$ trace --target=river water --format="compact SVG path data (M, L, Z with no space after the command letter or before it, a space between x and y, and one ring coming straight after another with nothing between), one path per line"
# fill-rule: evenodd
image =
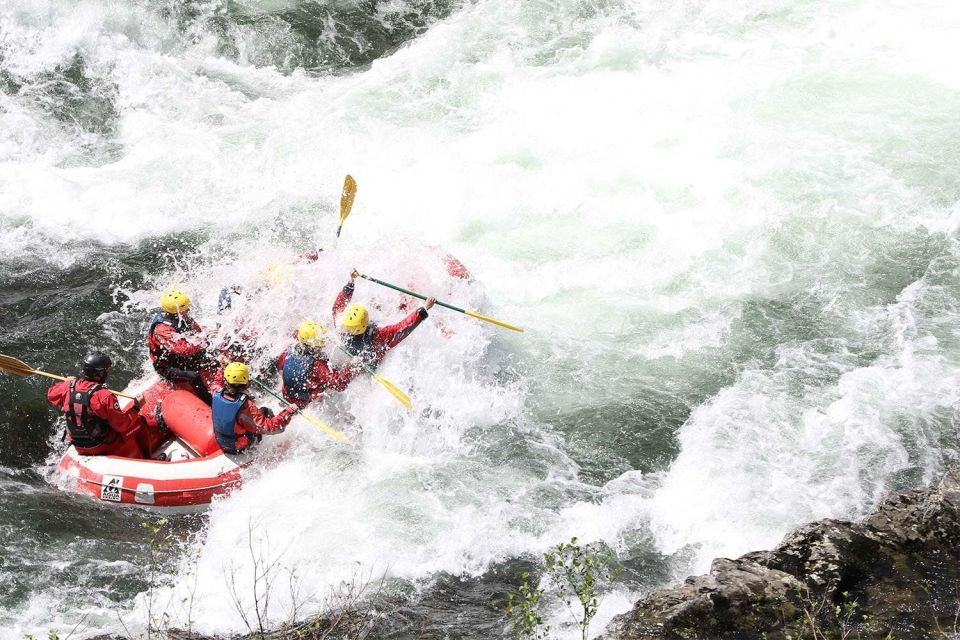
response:
M60 488L54 472L62 430L44 398L45 382L0 376L0 638L73 630L74 637L143 631L149 616L219 636L248 630L228 593L251 594L256 566L274 565L270 625L325 610L342 584L384 579L392 603L383 623L395 638L492 638L504 632L503 595L546 549L571 537L610 544L626 572L601 605L596 630L645 591L705 570L711 558L771 547L793 526L822 517L853 518L869 510L886 490L930 484L958 454L960 267L960 5L946 1L664 0L203 1L3 0L0 11L0 350L48 371L70 374L88 347L107 349L117 361L111 382L119 386L147 372L144 329L161 291L174 285L192 295L201 324L217 324L217 293L226 283L244 286L233 314L260 328L268 356L279 353L302 318L328 320L331 301L353 267L522 326L520 335L439 308L384 364L381 373L414 398L408 413L373 381L361 379L314 411L356 441L342 447L301 419L265 445L245 486L201 515L173 518L167 527L181 550L163 548L152 562L148 513L105 509ZM398 294L362 281L356 293L384 323L400 315ZM334 237L340 188L346 172L360 183L356 204L339 241ZM443 269L446 252L465 263L475 280L452 280ZM561 634L576 635L558 609L547 614ZM324 248L317 263L291 264L299 252ZM272 286L262 286L275 264L284 265Z

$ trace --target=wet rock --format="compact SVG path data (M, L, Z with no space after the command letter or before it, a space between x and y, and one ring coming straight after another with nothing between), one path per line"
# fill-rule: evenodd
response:
M894 493L885 498L874 513L857 523L829 519L805 525L788 534L774 550L749 553L736 560L716 559L708 575L692 577L676 588L652 593L636 604L632 611L614 619L605 632L604 638L623 640L654 638L764 638L843 636L928 638L955 634L960 595L960 471L953 469L934 488Z

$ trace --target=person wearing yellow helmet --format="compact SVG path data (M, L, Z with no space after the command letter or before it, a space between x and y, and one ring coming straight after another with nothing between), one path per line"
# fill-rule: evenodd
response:
M342 392L357 373L349 366L338 369L331 368L327 356L324 351L326 330L321 324L308 320L301 323L294 333L296 341L281 354L276 361L282 377L282 393L285 400L302 408L312 401L320 398L325 390L330 389Z
M246 393L250 379L249 368L243 362L231 362L224 367L223 376L225 385L213 395L212 408L212 419L215 439L225 453L236 454L243 452L261 440L263 435L283 432L290 421L298 410L295 406L288 406L275 416L268 408L256 406Z
M211 396L200 374L201 369L210 369L214 366L206 351L208 345L203 335L203 328L190 316L191 300L184 292L174 289L164 291L160 298L160 311L155 314L148 329L147 338L149 355L155 370L162 377L172 382L187 382L199 397L209 404L211 400Z
M343 315L341 325L344 331L342 336L345 347L354 355L358 355L367 366L376 368L388 352L413 332L420 323L428 317L428 310L435 304L435 298L429 297L423 305L395 324L382 327L370 322L368 311L363 305L353 304L347 307L351 300L355 289L355 280L360 274L354 269L350 275L350 280L337 297L333 306L333 314L335 322L338 316Z

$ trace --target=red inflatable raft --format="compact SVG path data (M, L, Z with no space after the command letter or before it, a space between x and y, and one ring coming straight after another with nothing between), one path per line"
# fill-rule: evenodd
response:
M59 462L58 469L66 484L105 503L140 506L166 513L198 511L207 506L215 496L224 494L241 485L241 469L251 462L248 458L225 455L215 441L210 408L189 391L174 389L160 380L146 390L141 415L148 417L143 428L157 428L156 422L166 428L161 442L151 454L151 459L137 459L114 456L81 456L72 445Z

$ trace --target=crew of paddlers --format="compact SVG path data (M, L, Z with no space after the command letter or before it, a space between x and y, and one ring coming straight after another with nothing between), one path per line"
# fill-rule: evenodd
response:
M247 393L252 377L245 356L256 351L256 331L246 326L238 334L241 339L226 346L212 346L207 333L191 315L191 300L186 293L171 288L160 296L160 310L152 317L145 340L155 373L170 383L189 390L211 407L213 432L220 447L227 454L239 454L260 441L263 435L280 433L300 410L321 399L325 391L343 391L361 372L374 370L388 353L425 320L436 299L427 297L423 305L395 324L382 327L370 322L367 309L362 304L350 304L359 272L354 271L333 304L333 323L341 329L337 341L352 358L342 368L332 368L325 350L327 329L322 323L311 320L302 321L291 336L295 339L275 360L280 374L282 398L289 404L277 415L265 407L257 407ZM162 438L159 427L144 420L139 411L143 398L137 398L122 411L117 396L104 386L112 361L106 353L90 352L81 363L79 375L54 384L47 393L49 401L66 415L66 437L80 455L113 455L131 458L147 458ZM231 306L231 297L241 289L233 285L222 290L218 305L220 312ZM306 260L317 260L315 255L305 254Z
M256 303L263 290L277 285L288 275L289 266L276 263L265 270L258 286L229 284L219 291L216 327L204 327L191 316L191 297L180 289L168 289L159 296L159 309L149 317L145 334L148 356L158 379L146 380L126 392L114 391L105 385L113 362L108 354L92 350L82 361L78 375L68 378L35 368L14 356L0 353L0 373L21 377L38 375L59 380L48 391L48 399L66 418L65 440L70 443L56 468L81 491L103 501L179 511L209 504L213 498L239 487L243 469L254 461L246 453L266 435L283 432L295 415L314 425L339 443L351 444L349 437L312 415L307 407L323 400L328 393L344 391L357 377L366 373L408 410L414 408L412 399L377 371L386 356L424 322L433 305L509 331L524 332L520 327L354 270L335 298L330 319L306 318L289 327L290 339L279 354L270 354L261 338L264 329L233 309L238 302ZM358 277L403 294L396 308L407 315L395 324L381 325L372 322L367 308L353 301ZM456 258L434 247L452 283L472 282L472 275ZM341 196L337 238L353 205L357 181L347 175ZM274 397L283 407L277 414L253 400L261 391ZM293 265L319 261L321 249L299 255ZM343 351L346 357L342 366L331 365L330 352ZM443 322L436 322L437 333L448 338L454 331ZM278 375L275 391L270 379L275 370ZM264 369L251 371L254 362Z

